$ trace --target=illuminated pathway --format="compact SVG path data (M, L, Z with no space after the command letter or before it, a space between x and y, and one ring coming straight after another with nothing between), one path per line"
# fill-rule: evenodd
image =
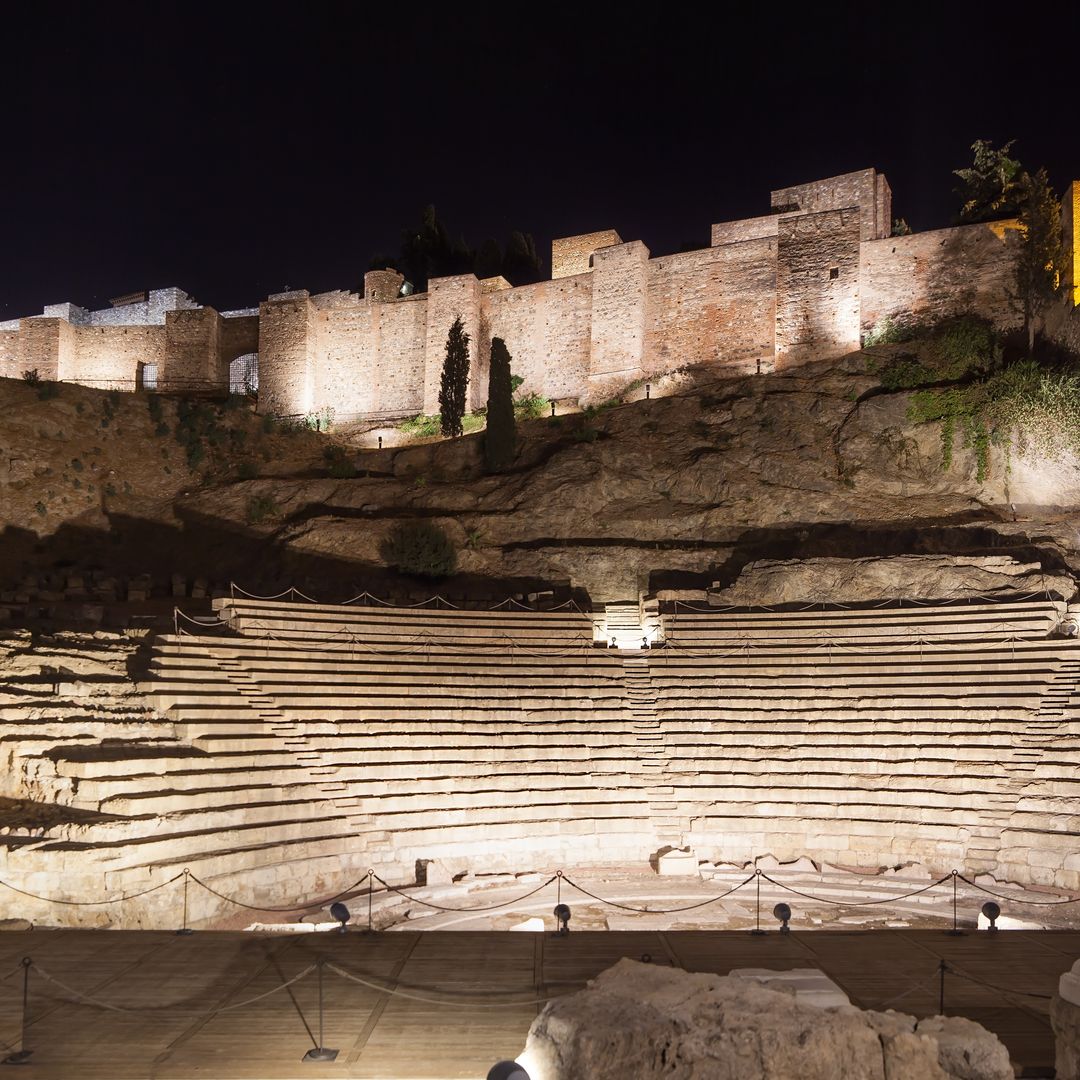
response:
M972 933L954 938L941 931L792 932L788 935L690 932L452 933L324 933L287 936L204 931L187 937L159 931L40 931L0 935L0 1036L6 1054L19 1047L22 957L32 958L30 1016L24 1044L38 1080L213 1077L228 1078L356 1077L371 1080L441 1080L483 1077L493 1062L519 1054L541 998L572 991L624 956L721 974L738 967L820 967L861 1007L893 1006L920 1017L937 1013L939 959L955 970L946 976L945 1013L968 1016L997 1033L1029 1076L1054 1061L1046 998L1056 990L1058 978L1080 955L1080 931ZM325 1025L322 1045L339 1050L337 1061L324 1065L300 1061L318 1040L316 963L321 959L348 975L324 967ZM1011 988L1004 993L969 979ZM362 983L393 987L391 995Z

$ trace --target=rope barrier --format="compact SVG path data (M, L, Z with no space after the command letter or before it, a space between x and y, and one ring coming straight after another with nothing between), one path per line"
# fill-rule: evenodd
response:
M549 995L527 999L510 1001L486 1001L475 999L457 1001L414 994L396 987L389 987L357 975L329 961L325 966L330 970L344 978L379 992L423 1003L430 1004L473 1008L477 1007L490 1008L507 1008L544 1003L554 1000L563 995Z
M737 891L754 880L757 875L752 874L739 884L719 895L697 903L668 909L650 908L652 907L639 908L605 899L584 888L569 878L563 877L567 884L603 904L623 910L645 914L666 914L677 913L697 909L715 903Z
M498 904L463 908L441 905L421 899L403 891L403 890L388 883L377 874L372 873L371 876L388 890L403 896L410 901L435 910L451 913L459 913L492 911L517 904L541 891L562 876L561 871L552 876L536 888L521 896Z
M1038 992L1019 990L1011 987L1007 988L993 984L964 973L950 965L946 965L947 972L972 983L991 989L1004 995L1013 994L1025 997L1029 997L1047 1000L1051 1000L1054 995Z
M361 600L368 601L390 608L414 610L433 604L437 607L441 603L448 609L456 611L470 610L494 612L506 605L515 605L523 610L537 614L545 614L568 609L587 617L575 600L570 599L559 604L542 608L532 607L510 596L488 608L472 608L457 604L440 594L410 604L387 601L366 590L346 600L327 606L347 606ZM239 593L241 598L262 602L268 602L288 597L298 597L307 602L319 606L321 602L309 596L292 585L278 594L265 596L251 593L230 581L230 598L235 599Z
M897 902L926 892L952 879L952 874L947 875L925 886L897 896L865 901L835 900L830 898L820 897L801 891L775 880L766 873L761 872L762 878L774 885L788 892L814 902L832 904L838 906L870 906Z
M756 879L763 880L784 891L814 903L845 907L866 907L897 903L928 892L950 881L961 881L977 890L1019 906L1061 906L1080 902L1080 896L1054 900L1033 900L992 890L955 871L927 884L898 895L865 900L832 898L815 894L786 883L761 870L756 870L743 880L720 894L689 904L668 908L649 906L639 907L606 898L581 885L559 869L543 882L522 895L493 904L470 906L453 906L424 899L388 882L371 870L341 890L327 897L283 905L259 905L250 903L223 893L187 870L149 888L110 899L83 901L48 897L27 891L0 879L0 885L14 892L45 903L78 907L106 906L123 903L163 889L183 879L190 880L225 903L256 912L288 913L324 908L337 900L365 892L370 897L374 891L373 882L377 882L389 893L395 893L411 903L440 912L459 914L495 911L516 905L538 894L554 882L565 883L584 895L602 904L621 910L643 914L672 914L699 909L714 904L738 891ZM17 969L0 979L4 982L21 969Z
M1080 896L1066 899L1047 901L1035 901L1022 899L992 890L970 879L959 873L958 878L974 888L997 898L1005 900L1011 903L1033 906L1060 906L1080 902Z
M225 895L203 881L194 874L190 875L191 880L213 895L226 902L245 909L263 912L271 912L286 913L314 908L321 908L341 898L357 892L360 885L372 875L368 872L351 885L327 898L306 903L298 903L287 906L262 906L250 904Z
M120 903L149 894L174 883L184 877L184 873L180 873L165 881L143 890L112 899L95 901L77 901L47 897L24 890L0 879L0 885L14 892L43 902L69 906L104 906Z
M175 1002L164 1005L130 1006L119 1006L81 992L58 979L47 972L34 962L30 969L76 999L76 1003L82 1003L121 1013L136 1013L172 1010L177 1007ZM220 1006L202 1015L204 1019L218 1014L243 1008L269 997L302 980L316 970L317 964L312 963L291 978L268 991L229 1005Z

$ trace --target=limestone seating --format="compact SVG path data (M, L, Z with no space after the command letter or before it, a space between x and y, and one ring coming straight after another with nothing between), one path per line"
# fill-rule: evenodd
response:
M1011 636L1044 637L1058 624L1066 605L1053 600L876 608L772 612L762 611L705 611L682 609L662 615L666 639L684 647L709 642L729 642L741 639L785 641L820 637L847 641L880 638L898 639Z

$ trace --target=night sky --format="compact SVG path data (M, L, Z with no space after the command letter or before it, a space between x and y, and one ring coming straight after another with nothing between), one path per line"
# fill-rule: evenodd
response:
M977 25L989 7L890 5L888 17L867 17L870 6L801 7L801 18L762 3L759 17L661 2L641 17L630 7L448 6L435 17L408 4L376 16L367 4L210 7L164 4L44 5L19 26L5 25L2 86L0 319L40 312L42 304L67 300L94 308L125 292L176 284L220 310L249 306L282 288L358 288L373 253L397 250L400 232L431 202L443 220L475 245L516 228L533 233L546 263L552 237L613 227L626 239L642 239L656 255L709 243L709 223L767 213L769 190L873 165L886 173L894 192L894 212L917 230L950 224L957 207L951 169L968 164L973 139L1017 139L1016 154L1029 167L1045 165L1059 190L1080 173L1080 144L1073 122L1080 98L1067 53L1076 47L1077 19L1064 4L1040 15L1013 8L1023 25Z

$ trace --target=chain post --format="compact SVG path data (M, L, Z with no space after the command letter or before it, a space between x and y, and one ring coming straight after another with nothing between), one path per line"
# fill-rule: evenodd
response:
M29 957L24 957L21 962L23 973L22 1004L20 1030L18 1049L14 1051L0 1061L4 1065L22 1065L27 1063L33 1051L26 1048L28 1021L29 993L29 978L33 960Z
M368 877L368 902L367 933L373 932L373 918L372 913L373 891L373 879L374 873L373 868L369 868Z
M943 957L939 962L939 1015L945 1016L945 983L946 963Z
M183 873L182 927L176 931L176 936L188 936L194 932L188 925L189 912L188 895L190 875L190 869L185 867Z
M760 885L762 873L761 869L755 868L756 897L755 902L755 928L750 931L751 934L757 936L765 935L766 931L761 928L760 919Z
M952 928L946 932L951 936L964 936L964 932L958 927L958 905L957 894L959 871L954 868L951 873L952 879L952 907L953 911Z

